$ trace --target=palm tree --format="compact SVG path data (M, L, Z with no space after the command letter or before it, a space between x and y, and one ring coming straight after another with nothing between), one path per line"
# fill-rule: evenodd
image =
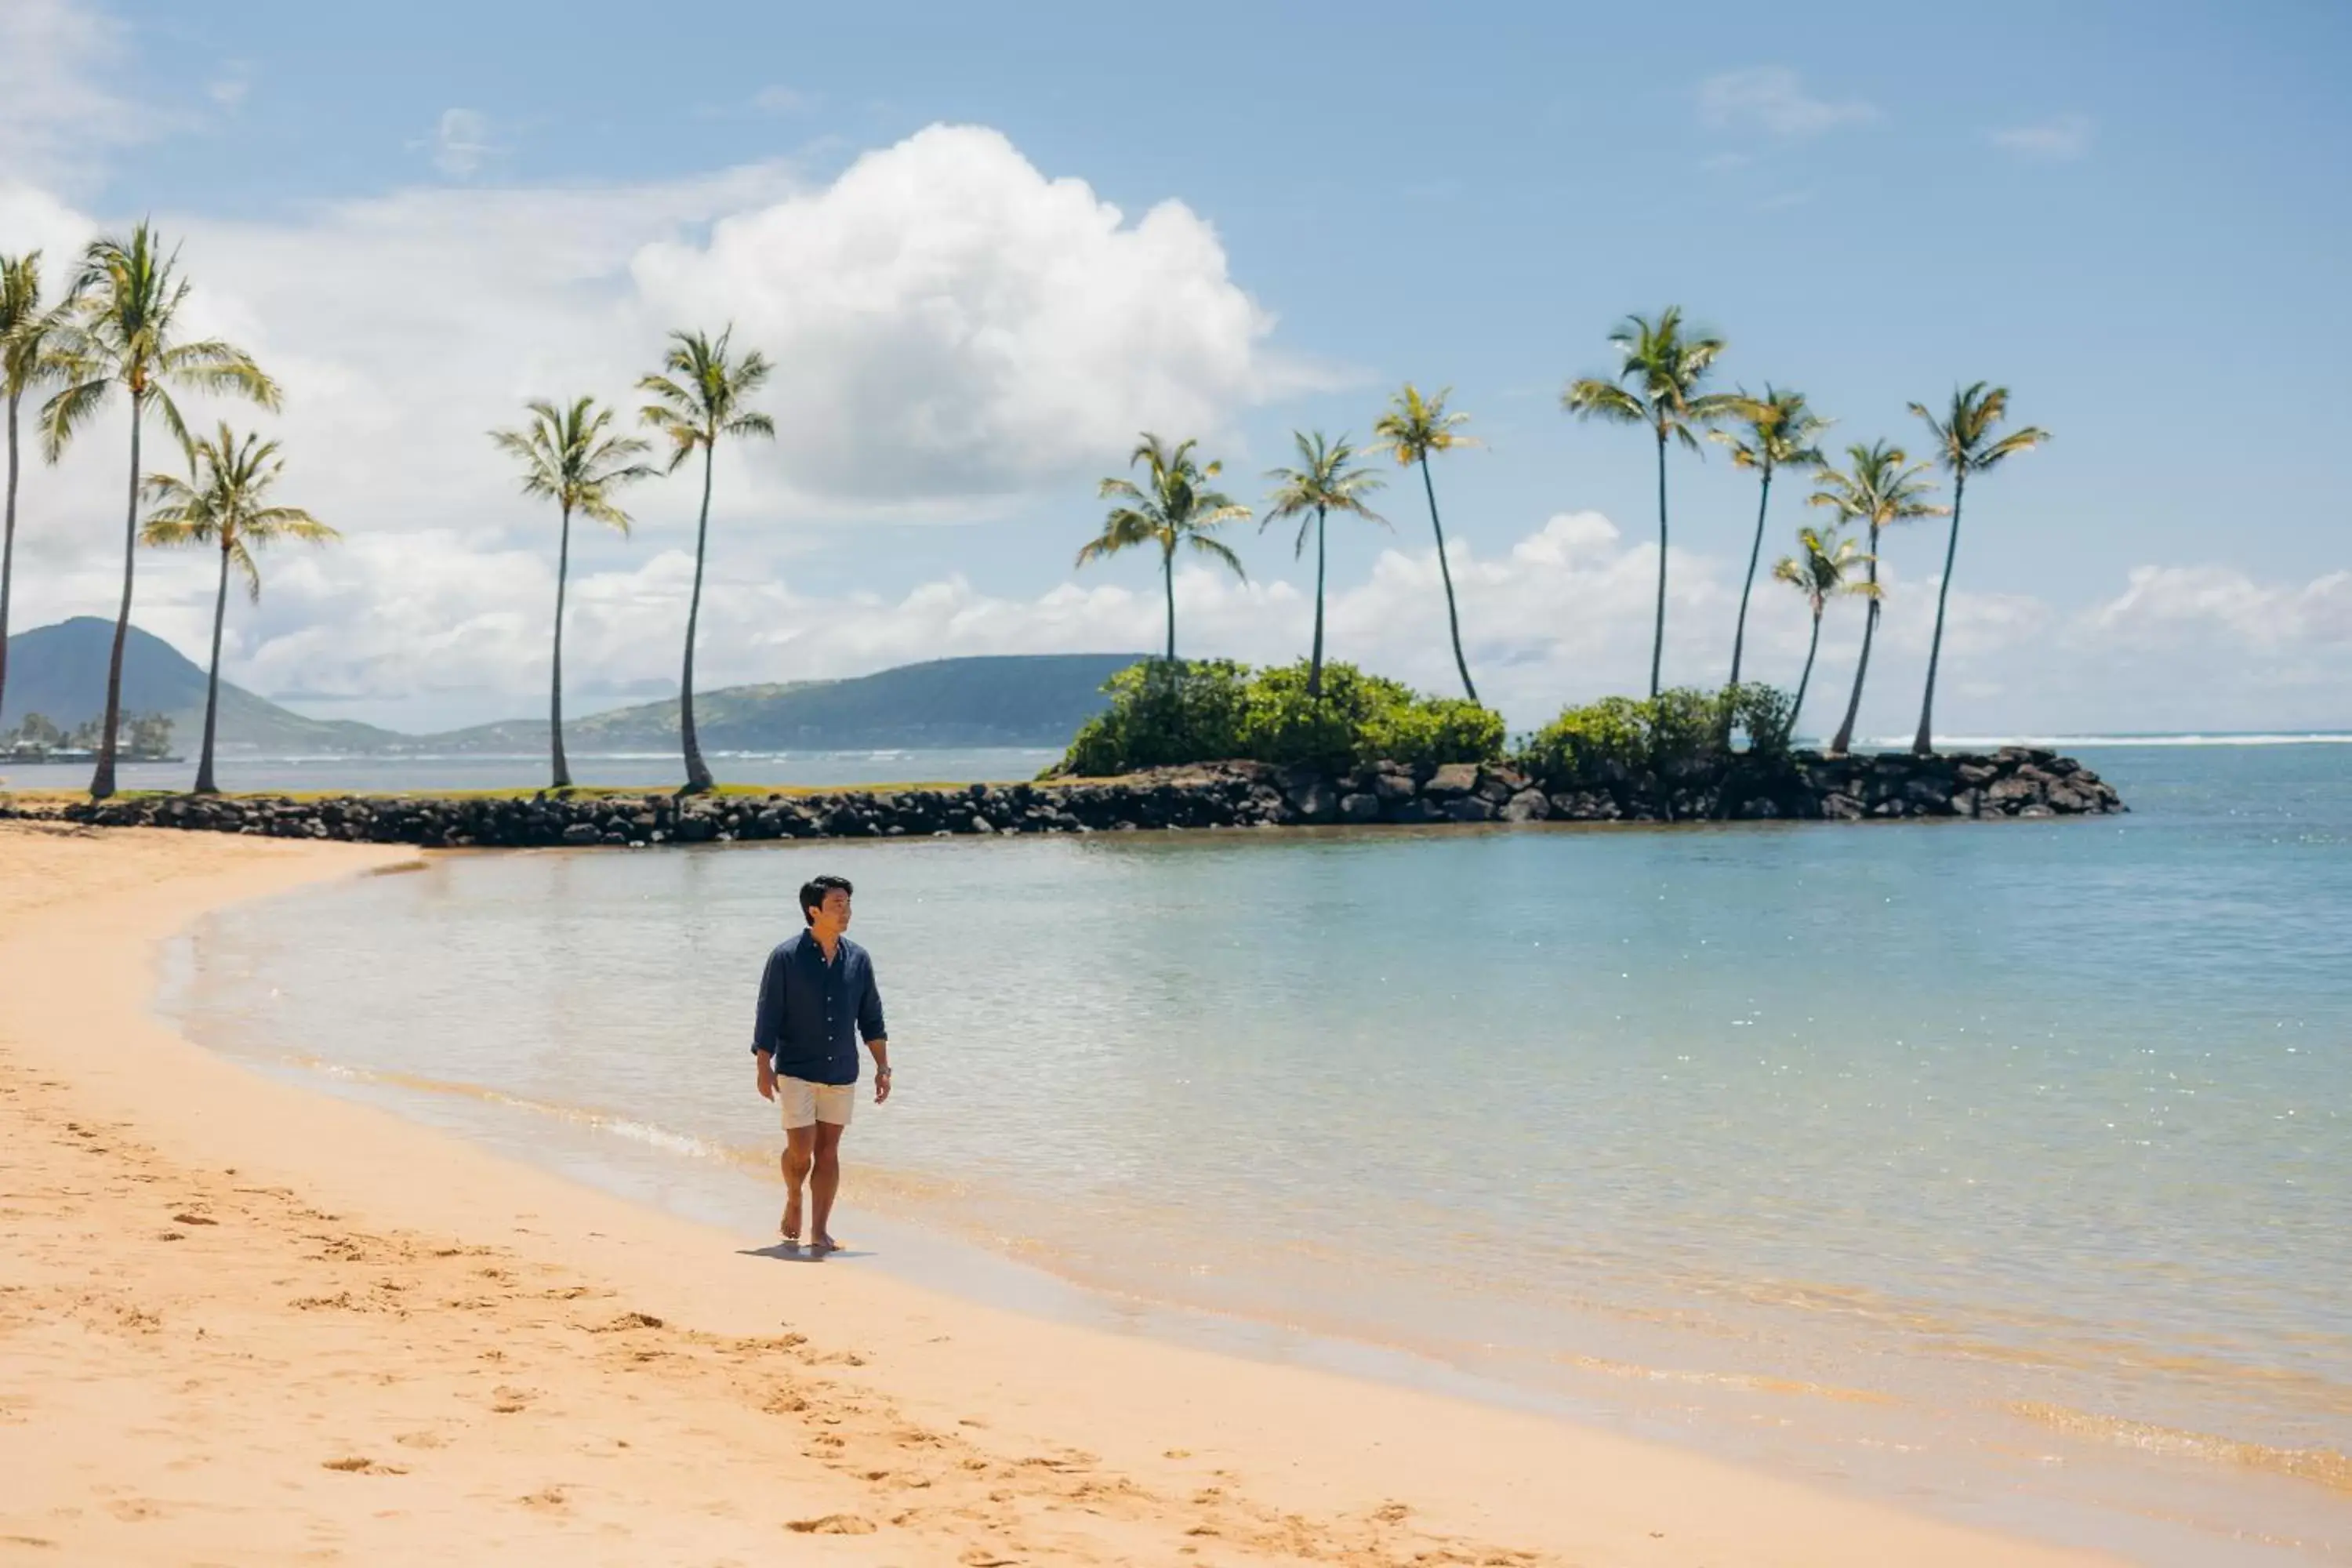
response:
M145 490L154 500L142 531L142 542L152 546L213 545L219 549L220 562L202 746L194 794L217 794L214 767L221 650L227 587L232 565L243 574L251 599L258 601L260 581L252 548L289 539L324 544L341 538L339 532L299 508L265 503L282 469L278 443L248 433L240 442L224 420L214 437L190 439L185 445L188 479L160 473L148 477Z
M1843 520L1867 528L1867 579L1870 588L1864 634L1848 708L1829 749L1832 754L1844 754L1850 748L1881 607L1878 585L1878 542L1883 529L1895 523L1943 513L1948 509L1926 500L1935 487L1923 479L1927 464L1910 465L1904 450L1880 440L1866 447L1857 443L1848 447L1849 471L1824 468L1820 479L1823 488L1809 498L1810 503L1832 508Z
M1710 424L1734 412L1741 400L1730 395L1701 395L1698 390L1727 344L1720 336L1700 331L1686 337L1679 307L1667 307L1654 321L1629 314L1609 340L1618 352L1621 363L1614 378L1584 377L1572 382L1562 394L1563 407L1580 417L1650 426L1656 438L1659 516L1659 554L1650 696L1654 700L1660 689L1667 574L1668 514L1665 456L1669 438L1678 439L1692 451L1699 450L1692 427Z
M57 318L41 307L40 251L36 250L20 257L0 257L0 395L5 402L7 467L4 527L0 525L0 707L5 707L10 600L13 579L13 551L20 468L19 412L23 396L54 374L48 342Z
M1954 493L1948 542L1919 725L1912 750L1918 755L1932 755L1932 706L1937 673L1948 594L1954 566L1965 482L1969 474L1990 469L2013 454L2032 449L2050 440L2048 431L2029 426L1995 441L1992 432L2007 415L2008 390L1979 382L1953 393L1947 416L1940 422L1921 404L1909 404L1910 411L1927 424L1937 443L1937 464L1952 476Z
M187 430L171 395L173 387L241 396L272 411L280 404L279 389L246 353L221 340L180 341L175 327L191 285L177 276L177 250L167 251L143 220L126 239L103 237L90 243L55 330L53 355L63 386L42 407L45 455L53 462L117 386L126 393L131 413L122 589L111 648L97 765L89 789L94 800L113 795L122 666L131 609L139 524L142 430L148 405L158 406L172 434L184 439Z
M1811 623L1808 651L1783 740L1793 735L1802 710L1817 650L1822 623L1827 602L1832 597L1855 596L1875 599L1880 590L1874 582L1848 580L1851 571L1864 563L1855 542L1831 531L1827 534L1805 526L1797 533L1801 554L1780 558L1772 570L1774 579L1792 584L1808 600Z
M651 477L655 470L635 459L651 449L644 439L608 433L614 413L585 395L564 405L539 400L527 405L531 420L524 429L491 431L492 440L523 465L522 492L556 500L561 515L557 591L553 630L551 707L551 788L563 789L572 786L562 734L562 645L572 517L575 511L627 534L631 521L611 497L623 485Z
M1444 405L1452 388L1442 389L1433 398L1424 398L1410 381L1392 397L1389 407L1373 425L1379 440L1374 449L1390 453L1400 466L1419 465L1424 485L1446 602L1454 656L1468 699L1475 704L1478 700L1463 650L1455 596L1428 461L1430 455L1478 445L1477 439L1457 433L1470 416L1465 413L1446 411Z
M1385 526L1385 521L1366 505L1363 497L1384 485L1381 478L1356 464L1357 453L1345 435L1334 445L1320 433L1293 432L1301 467L1295 468L1276 468L1266 476L1277 483L1263 527L1279 520L1300 519L1294 555L1303 555L1311 531L1318 557L1314 629L1307 689L1309 699L1320 698L1325 638L1326 516L1331 510L1349 513Z
M700 754L694 716L694 659L705 566L715 447L721 437L775 437L772 418L747 406L747 400L769 377L772 365L758 350L746 351L739 361L731 357L731 324L713 342L703 332L673 331L662 373L642 377L637 389L656 400L640 408L641 422L658 429L672 446L669 468L673 473L698 449L703 457L703 487L698 526L696 563L687 629L681 685L681 737L688 793L709 792L714 781Z
M1735 466L1757 471L1760 479L1759 512L1739 605L1728 684L1736 688L1740 682L1746 619L1767 521L1770 489L1776 469L1818 468L1823 458L1815 443L1832 422L1811 414L1803 393L1775 389L1768 383L1760 398L1749 398L1743 391L1737 395L1735 416L1744 431L1712 430L1708 437L1728 447Z
M1198 463L1192 455L1197 442L1188 439L1171 448L1153 433L1144 431L1130 458L1130 468L1144 464L1148 472L1148 489L1118 476L1101 480L1098 496L1123 502L1108 512L1101 532L1079 550L1076 563L1078 567L1139 545L1156 543L1161 554L1167 613L1166 660L1175 661L1175 609L1172 586L1174 556L1181 544L1221 562L1239 578L1246 574L1237 555L1210 532L1227 522L1249 518L1252 511L1206 484L1221 473L1221 462Z

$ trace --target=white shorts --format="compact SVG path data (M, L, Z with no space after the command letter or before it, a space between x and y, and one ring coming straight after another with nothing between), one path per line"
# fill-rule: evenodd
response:
M782 1126L787 1131L808 1127L819 1121L845 1127L851 1121L856 1084L833 1085L780 1076L775 1080Z

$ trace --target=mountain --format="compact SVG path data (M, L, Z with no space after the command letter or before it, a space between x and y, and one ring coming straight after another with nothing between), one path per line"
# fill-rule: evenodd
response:
M954 658L905 666L855 679L724 688L698 694L698 726L703 746L710 752L1062 745L1107 701L1099 689L1111 674L1136 661L1134 654L1076 654ZM517 720L432 735L411 735L352 721L310 720L225 680L221 688L220 742L225 749L276 753L535 753L547 746L545 720ZM66 730L101 715L113 623L95 617L79 617L11 637L2 731L13 729L27 712L38 712ZM162 711L174 720L174 750L193 752L201 735L205 672L167 643L133 626L126 643L122 702L126 712ZM673 750L677 744L677 706L675 698L567 720L566 744L573 753Z
M930 661L845 679L722 688L697 695L698 732L703 747L709 752L1066 745L1082 723L1107 704L1100 688L1111 674L1137 661L1131 653L979 657ZM675 698L566 721L566 746L575 753L668 750L678 744L678 707ZM419 738L403 748L441 752L506 752L536 751L547 745L545 720L518 720Z
M0 731L14 730L26 713L39 713L66 730L102 717L114 623L84 616L10 637L6 689L0 709ZM275 753L376 751L406 738L363 723L308 719L225 680L220 690L219 742L224 748L259 750ZM173 750L193 753L201 738L206 684L205 671L168 643L133 626L126 637L121 700L124 713L163 712L173 720Z

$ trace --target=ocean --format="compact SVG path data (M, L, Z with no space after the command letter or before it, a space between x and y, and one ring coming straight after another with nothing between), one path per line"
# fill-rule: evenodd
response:
M427 870L320 889L211 916L172 954L163 1005L197 1040L272 1071L378 1102L639 1198L762 1235L776 1207L772 1111L753 1094L747 1033L761 956L797 923L793 889L819 868L856 879L856 936L876 954L898 1072L888 1107L859 1106L840 1222L856 1263L1114 1326L1414 1381L1673 1440L1965 1519L2174 1563L2333 1562L2352 1548L2352 746L2169 743L2076 747L2134 808L2126 817L2031 822L1205 833L438 857Z

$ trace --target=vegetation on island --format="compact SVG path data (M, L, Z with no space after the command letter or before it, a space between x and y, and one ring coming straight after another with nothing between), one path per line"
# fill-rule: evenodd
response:
M1955 390L1944 413L1909 404L1934 443L1926 461L1885 439L1849 444L1841 468L1819 447L1830 424L1800 392L1766 381L1760 395L1709 389L1729 344L1670 306L1653 316L1627 315L1609 336L1615 369L1569 382L1560 401L1571 417L1641 426L1654 443L1657 524L1656 595L1648 695L1571 707L1510 753L1535 773L1788 749L1809 689L1825 614L1837 598L1861 597L1866 609L1852 688L1829 752L1850 748L1886 593L1878 574L1886 531L1918 518L1949 517L1915 752L1932 753L1934 700L1967 483L2051 437L2035 426L2007 431L2009 390L1979 381ZM1219 532L1254 510L1216 487L1223 468L1188 439L1142 433L1124 474L1099 481L1110 510L1076 555L1080 568L1134 549L1157 552L1165 612L1162 656L1111 677L1108 707L1077 731L1063 769L1090 774L1230 758L1342 768L1376 761L1433 765L1503 758L1504 721L1479 701L1430 458L1476 446L1465 414L1407 381L1375 418L1370 448L1318 430L1293 432L1297 465L1276 468L1261 529L1295 521L1294 557L1316 552L1313 631L1303 659L1270 668L1178 658L1176 557L1192 553L1244 577L1244 562ZM43 455L53 464L120 391L129 410L129 479L120 605L114 620L103 716L89 722L95 799L114 793L117 755L157 751L155 724L124 719L121 691L140 546L204 545L220 551L197 793L211 793L229 575L259 593L255 549L285 539L327 543L338 533L307 512L267 500L284 467L278 441L221 423L211 437L192 434L176 398L194 392L279 408L278 384L235 343L184 336L180 320L191 289L172 249L144 223L88 246L61 300L44 300L40 254L0 257L0 394L8 435L5 514L0 524L0 700L5 700L20 471L18 418L25 399L45 394L37 420ZM1329 657L1326 609L1333 514L1387 526L1367 500L1383 482L1362 459L1376 453L1420 472L1461 699L1432 697ZM700 456L701 488L676 714L687 794L714 787L698 735L694 662L709 551L715 452L722 439L772 438L774 423L751 402L775 369L757 348L736 348L731 331L672 332L660 371L638 379L639 423L667 447L669 473ZM1663 688L1670 531L1668 447L1705 456L1704 436L1759 481L1726 684L1717 692ZM614 430L615 408L585 395L529 403L527 425L490 434L522 467L522 489L558 506L548 742L551 786L570 788L562 710L562 649L573 514L628 531L616 492L658 473L647 440ZM1811 626L1793 698L1748 678L1747 625L1777 477L1811 475L1809 503L1834 513L1834 526L1797 530L1797 549L1771 570L1806 596ZM184 452L185 474L144 473L141 457L152 411ZM58 750L31 715L10 739L19 752ZM1937 500L1936 470L1950 482L1950 504Z
M1107 682L1111 706L1082 727L1056 772L1095 778L1204 761L1247 760L1336 771L1382 761L1427 765L1498 760L1507 736L1501 716L1469 700L1421 696L1401 684L1338 661L1322 667L1320 695L1308 692L1309 661L1259 669L1231 660L1158 660L1130 666Z
M0 732L0 758L12 762L41 763L66 757L80 760L95 758L100 745L100 721L94 718L68 730L38 712L28 712L14 729ZM121 715L116 740L119 754L127 761L169 761L174 721L166 714L148 712Z

